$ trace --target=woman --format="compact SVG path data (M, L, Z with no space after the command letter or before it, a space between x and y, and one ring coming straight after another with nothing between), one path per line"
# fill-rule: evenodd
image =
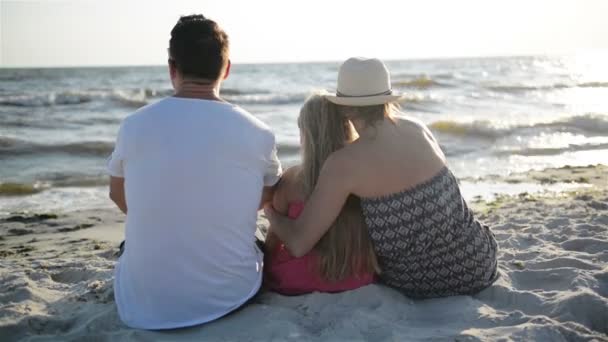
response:
M338 78L338 90L336 96L327 96L328 100L338 105L337 120L348 119L354 125L359 137L356 141L331 154L324 163L314 187L300 216L295 221L280 215L268 205L265 209L273 231L284 243L287 249L296 257L306 254L326 232L332 224L351 194L359 197L367 228L382 271L381 280L412 298L426 298L475 293L490 285L497 277L496 242L489 228L476 221L461 195L456 178L447 167L445 157L433 135L423 124L411 119L396 120L394 103L401 98L392 94L389 73L383 63L376 59L351 58L341 66Z
M308 254L295 258L289 254L282 243L278 241L271 230L267 236L266 245L265 277L267 285L271 290L291 295L313 292L336 292L354 289L373 282L377 268L377 261L363 219L358 199L350 195L344 207L340 209L336 219ZM292 218L297 218L317 181L321 167L329 155L353 140L354 132L349 122L336 114L336 106L328 101L320 94L315 94L305 102L298 119L302 149L302 164L286 170L273 197L273 205L276 211Z

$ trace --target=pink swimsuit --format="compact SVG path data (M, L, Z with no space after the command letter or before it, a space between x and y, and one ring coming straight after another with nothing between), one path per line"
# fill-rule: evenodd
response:
M282 243L277 243L273 250L266 253L265 269L265 280L269 289L285 295L295 295L316 292L338 292L355 289L372 283L375 279L375 275L366 273L355 276L348 277L336 282L329 282L325 280L316 272L317 266L317 257L314 250L299 258L292 257ZM288 211L289 218L294 219L298 217L304 208L304 203L300 202L294 202L289 204Z

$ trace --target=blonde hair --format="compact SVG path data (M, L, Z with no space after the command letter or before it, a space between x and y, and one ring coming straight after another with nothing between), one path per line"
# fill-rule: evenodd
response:
M342 106L344 105L337 106L339 114L344 117L350 120L361 120L368 126L374 126L377 122L386 118L395 124L395 120L393 114L399 111L400 107L397 102L386 103L386 104L366 106Z
M319 258L319 273L325 279L331 281L337 281L362 272L370 273L379 272L379 268L362 214L358 197L350 195L338 216L329 229L316 245L315 250ZM300 175L305 196L310 196L316 184L322 166L331 153L342 148L348 143L354 140L356 133L348 119L338 113L337 106L325 99L323 91L310 96L302 107L298 121L302 138L302 163Z

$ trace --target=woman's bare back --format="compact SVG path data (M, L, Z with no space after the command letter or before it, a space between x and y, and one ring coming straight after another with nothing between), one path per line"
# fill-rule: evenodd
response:
M337 153L341 153L343 158L348 159L355 186L352 192L361 197L376 197L390 194L404 190L429 180L445 166L445 157L437 142L426 126L414 119L408 118L397 118L395 123L388 120L379 122L370 136L361 138Z

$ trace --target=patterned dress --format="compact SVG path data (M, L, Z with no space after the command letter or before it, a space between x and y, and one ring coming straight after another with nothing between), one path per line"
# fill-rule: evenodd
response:
M376 198L361 198L361 204L363 213L382 271L380 277L382 281L412 298L426 298L472 294L484 289L497 279L497 245L493 234L489 228L476 221L462 196L455 176L446 167L431 179L412 188L401 192Z

